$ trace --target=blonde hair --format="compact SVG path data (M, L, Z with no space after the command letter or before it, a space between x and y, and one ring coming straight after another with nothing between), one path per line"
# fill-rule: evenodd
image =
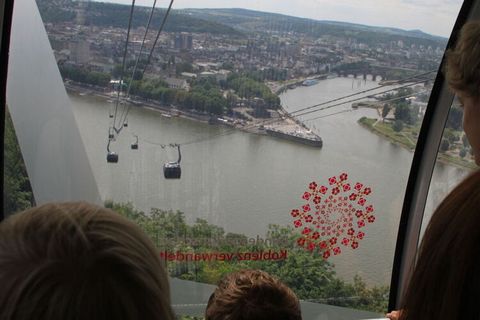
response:
M463 92L469 96L475 98L480 97L480 21L473 21L465 24L462 28L458 42L453 50L448 50L446 54L446 78L450 87L454 90Z
M206 320L258 320L265 319L288 320L302 320L299 300L291 289L281 282L264 271L256 270L242 270L227 275L220 282L217 288L208 301L206 312Z
M126 320L175 319L170 304L168 279L163 265L152 243L136 225L111 210L85 203L46 204L14 215L0 224L0 319L7 320L39 319L98 320L103 319Z

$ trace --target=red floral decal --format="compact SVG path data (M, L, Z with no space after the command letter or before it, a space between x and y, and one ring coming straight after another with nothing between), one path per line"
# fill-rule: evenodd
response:
M340 247L337 247L333 249L334 255L337 255L341 253L341 251Z
M300 238L298 239L297 240L297 244L300 246L304 246L304 245L306 241L306 239L304 238Z
M329 184L332 185L336 184L336 177L333 177L329 178Z
M349 174L342 173L338 176L329 177L327 185L331 185L331 193L329 188L314 181L308 184L308 189L304 191L301 197L304 202L299 208L291 210L290 214L294 219L293 223L301 235L297 240L297 244L304 249L312 252L317 250L326 259L333 255L338 255L342 253L341 246L357 249L360 241L366 237L366 224L375 222L374 207L367 199L372 193L372 189L359 182L353 184L348 182Z
M298 220L294 221L294 226L297 228L301 226L302 226L302 224L301 220Z
M297 217L300 213L298 209L293 209L291 212L292 217Z

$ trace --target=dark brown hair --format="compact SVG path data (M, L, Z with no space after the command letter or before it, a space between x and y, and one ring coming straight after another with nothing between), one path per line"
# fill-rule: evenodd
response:
M473 21L465 24L461 30L460 36L458 42L453 50L448 50L446 56L446 78L450 87L456 91L460 91L473 98L477 98L480 97L480 21Z
M301 313L299 301L291 289L277 279L262 271L256 270L244 270L227 275L221 280L217 288L210 298L206 311L206 320L262 320L266 319L285 320L301 320Z
M108 209L84 203L65 203L61 204L47 204L16 214L0 224L0 320L58 319L79 320L135 320L174 319L170 304L168 279L163 265L152 243L138 227L120 215Z
M419 257L412 276L409 287L403 301L401 319L405 320L472 319L480 319L480 309L478 305L480 300L480 171L477 171L462 182L447 196L434 213L424 235L419 252Z

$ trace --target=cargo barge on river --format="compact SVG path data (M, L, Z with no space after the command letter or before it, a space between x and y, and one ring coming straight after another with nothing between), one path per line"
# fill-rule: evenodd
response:
M283 131L272 127L265 127L265 132L269 135L283 139L289 140L295 142L301 143L309 146L321 148L323 144L321 137L310 131L300 131L296 130L291 132L287 131Z

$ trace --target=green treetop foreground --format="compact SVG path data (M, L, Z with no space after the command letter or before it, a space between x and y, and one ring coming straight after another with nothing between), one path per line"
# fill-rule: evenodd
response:
M228 254L249 253L287 252L285 259L271 260L243 260L235 257L229 261L176 261L165 258L170 275L182 279L212 284L216 284L225 274L243 269L261 269L279 278L295 291L300 299L315 302L384 313L387 309L388 294L389 290L387 286L379 286L369 287L359 276L355 276L352 283L347 283L336 275L333 264L325 260L317 254L308 252L295 245L295 240L298 236L292 228L275 225L270 225L263 239L249 239L246 235L225 232L223 228L210 224L206 220L197 218L194 224L187 224L184 214L179 211L167 211L154 208L147 214L134 208L131 204L122 204L107 202L106 206L127 217L141 227L154 242L161 253L170 252L179 252L192 254L190 256L219 252Z

